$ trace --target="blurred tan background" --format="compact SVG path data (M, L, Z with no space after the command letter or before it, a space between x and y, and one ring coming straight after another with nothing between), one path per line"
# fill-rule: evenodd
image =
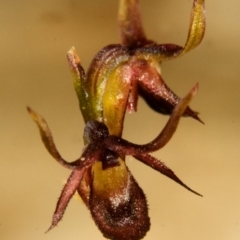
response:
M0 1L0 133L0 240L21 240L104 239L92 220L89 212L82 202L74 198L70 203L63 219L56 228L44 235L48 227L64 182L71 173L55 162L44 148L37 129L27 113L26 106L30 106L39 113L48 121L59 150L66 159L73 160L79 157L83 144L82 137L84 125L72 84L72 78L68 68L66 53L71 46L75 46L86 71L93 56L105 45L119 42L117 23L118 1L106 0L97 1L55 0L16 1ZM202 44L195 50L176 60L167 62L162 65L163 76L167 83L179 96L183 96L197 81L200 85L200 91L191 104L192 108L200 112L200 116L206 124L202 125L194 120L186 118L182 120L177 132L167 146L155 155L173 169L178 176L191 187L203 194L203 198L194 195L158 173L131 158L127 160L128 166L148 197L152 227L145 240L236 240L240 239L240 106L240 44L239 15L240 4L238 0L220 1L207 0L207 30ZM188 31L192 0L141 0L141 7L143 22L148 37L162 43L173 43L184 45ZM145 143L153 139L167 121L167 117L159 115L148 108L140 98L137 114L127 115L125 124L124 137L136 143Z

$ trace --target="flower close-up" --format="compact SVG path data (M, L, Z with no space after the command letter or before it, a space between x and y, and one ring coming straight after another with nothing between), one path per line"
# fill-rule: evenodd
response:
M119 17L119 22L121 37L121 44L110 44L98 52L92 61L86 75L74 47L69 50L67 54L68 62L73 76L75 89L85 124L85 128L83 137L85 146L80 157L75 162L68 162L63 159L55 146L51 133L45 120L28 107L29 113L40 129L42 140L49 153L63 166L72 170L71 174L58 201L51 225L49 230L56 226L61 219L69 201L75 192L79 194L83 201L90 211L93 219L105 238L119 240L135 240L142 239L150 228L150 221L146 197L141 188L137 183L126 165L125 157L129 155L173 180L195 194L200 195L186 185L162 162L149 154L165 146L172 136L176 129L181 116L188 116L202 122L195 111L188 106L191 99L197 91L198 84L181 100L165 83L162 78L160 64L164 61L179 57L199 45L204 35L205 27L205 9L203 0L194 0L193 4L187 41L184 47L174 44L158 44L146 37L142 27L138 0L120 0ZM170 115L168 122L158 136L148 144L142 145L133 144L122 138L124 117L127 110L131 112L136 111L138 95L142 96L150 107L159 113Z
M240 1L172 0L63 0L37 0L31 1L1 1L0 13L1 23L1 66L0 113L1 131L0 143L1 153L0 240L32 239L37 240L205 240L240 240L240 189L238 183L240 179L240 127L240 98L239 43Z
M141 22L138 0L120 0L119 21L121 37L121 44L112 44L105 47L95 56L86 74L80 63L79 59L73 47L68 53L69 64L74 76L74 84L77 95L79 99L80 106L85 122L92 119L104 122L108 127L111 134L122 135L123 123L126 109L131 112L137 110L137 104L138 92L145 99L149 106L159 113L166 114L170 114L180 99L165 83L161 75L161 63L178 57L198 46L204 36L205 28L205 13L204 0L194 0L191 15L188 37L184 47L174 44L158 44L151 40L148 40L144 33ZM192 111L188 106L183 115L188 116L201 121L195 111Z
M87 175L87 181L85 178L85 183L90 189L90 193L88 198L85 202L89 209L96 224L106 238L124 240L142 239L150 227L150 222L146 197L124 162L125 156L130 155L176 182L190 191L200 196L201 195L187 186L161 161L148 154L165 146L173 135L178 125L180 119L192 97L195 95L198 89L197 84L176 106L167 123L161 132L154 140L147 144L141 145L134 144L114 135L110 135L107 127L104 123L93 120L87 122L84 132L84 137L88 142L83 151L82 155L75 162L68 162L63 159L59 153L54 143L52 135L45 120L34 111L28 108L29 113L38 126L45 146L58 163L73 171L63 189L56 208L49 230L53 228L62 218L68 203L76 191L82 196L81 180ZM106 177L113 169L115 175Z

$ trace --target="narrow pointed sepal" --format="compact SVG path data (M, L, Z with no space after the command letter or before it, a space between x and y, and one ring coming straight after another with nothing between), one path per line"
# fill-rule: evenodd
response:
M153 44L144 46L136 50L136 54L141 57L147 56L147 58L156 61L160 63L163 61L170 60L183 55L188 52L197 47L201 42L204 36L206 26L205 7L205 0L194 0L191 15L189 30L187 40L184 47L174 44Z
M30 115L37 125L39 129L42 141L50 154L51 154L54 159L63 166L69 169L73 169L76 167L75 162L70 163L63 159L56 147L50 130L46 121L39 115L35 112L29 107L27 107L27 109Z
M194 0L192 10L190 24L187 42L186 43L182 51L179 55L179 56L182 55L198 46L201 42L204 36L206 24L205 9L205 0Z
M82 66L81 65L80 60L74 47L73 47L67 52L67 57L70 69L72 73L73 78L73 82L74 88L78 98L79 102L80 109L85 120L86 122L88 119L88 113L92 111L92 107L88 92L87 91L85 87L86 83L86 77L85 72Z
M133 155L134 157L143 163L147 165L161 173L174 181L179 184L186 189L191 192L199 196L203 196L202 195L189 187L179 179L171 169L167 167L164 163L159 160L148 154L143 154L135 153L137 154Z
M49 229L45 232L51 231L50 230L55 227L62 218L69 202L73 195L77 189L80 183L84 173L85 169L86 168L82 168L73 171L70 176L62 191L61 195L57 203L56 209L53 216L51 225Z
M119 17L119 22L121 38L121 42L123 46L130 47L140 47L147 43L141 20L140 13L139 0L120 0L119 12L118 19Z

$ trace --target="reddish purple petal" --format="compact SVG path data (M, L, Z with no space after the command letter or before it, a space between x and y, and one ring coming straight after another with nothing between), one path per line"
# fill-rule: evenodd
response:
M66 208L69 202L79 185L83 176L85 169L86 168L81 168L83 169L78 169L73 171L70 176L62 191L61 195L57 203L56 209L53 216L51 225L47 232L49 231L58 224L58 223L62 218Z
M202 196L202 195L195 191L190 188L179 179L171 169L167 167L164 163L148 154L135 153L137 154L133 155L134 157L140 161L148 166L149 166L176 182L188 190L197 195Z

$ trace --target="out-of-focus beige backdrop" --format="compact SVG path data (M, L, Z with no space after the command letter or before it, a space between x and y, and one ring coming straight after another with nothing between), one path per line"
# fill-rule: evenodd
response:
M0 240L27 240L104 239L92 220L89 212L81 201L76 198L71 200L64 217L57 227L48 233L44 234L50 224L51 218L64 181L68 178L70 171L59 166L46 151L40 139L39 132L27 113L26 106L30 106L44 117L48 121L59 150L66 159L73 160L79 157L83 144L82 137L84 125L72 84L72 78L68 68L66 52L74 45L86 70L95 54L106 45L119 42L117 23L118 1L106 0L97 1L65 0L54 0L16 1L10 0L0 2L0 173ZM189 118L183 118L177 132L167 146L155 155L173 169L178 176L191 187L203 194L203 198L194 195L160 174L131 158L127 159L127 164L148 198L152 226L145 239L152 240L240 240L240 97L239 93L240 85L240 5L238 0L220 1L206 0L207 16L207 28L204 40L197 49L176 60L163 63L162 72L167 84L181 97L198 81L200 85L200 91L191 103L192 108L200 112L200 116L207 124L203 125ZM141 0L141 7L143 22L148 37L162 43L173 43L184 45L188 31L192 0ZM137 113L126 116L124 138L137 143L145 143L153 139L167 121L167 117L159 115L148 108L140 98Z

